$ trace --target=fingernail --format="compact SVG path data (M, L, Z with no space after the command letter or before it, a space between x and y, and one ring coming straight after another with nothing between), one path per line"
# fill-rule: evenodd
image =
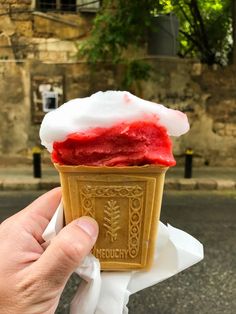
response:
M77 225L92 238L95 239L97 238L98 234L98 225L96 221L93 218L85 216L84 217L80 217L76 222Z

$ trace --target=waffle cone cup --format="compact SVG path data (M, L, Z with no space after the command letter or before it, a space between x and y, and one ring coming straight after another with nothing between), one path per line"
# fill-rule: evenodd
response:
M161 166L153 165L121 167L67 166L54 164L59 173L62 187L63 200L65 220L66 224L81 216L91 216L99 223L99 236L92 252L100 261L102 270L117 271L125 271L141 269L148 270L151 266L153 261L158 223L160 215L165 173L168 168Z

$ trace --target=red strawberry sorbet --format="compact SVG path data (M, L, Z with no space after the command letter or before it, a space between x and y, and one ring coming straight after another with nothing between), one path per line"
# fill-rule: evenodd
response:
M85 132L74 133L70 135L63 142L54 142L53 146L52 159L54 163L58 163L62 165L77 165L100 166L140 166L148 164L154 164L166 166L174 166L176 163L172 153L172 142L168 135L165 127L156 124L152 122L144 121L129 123L121 123L109 128L97 128L88 130Z

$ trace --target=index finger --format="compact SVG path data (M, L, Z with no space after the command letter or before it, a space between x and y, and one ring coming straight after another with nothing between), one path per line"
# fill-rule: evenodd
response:
M42 236L43 231L44 231L59 205L61 198L61 188L55 188L44 194L39 197L29 205L25 208L16 214L7 219L4 223L5 227L7 222L7 228L10 228L10 226L15 230L17 229L19 233L23 230L27 231L27 233L33 235L36 240L40 243L44 242L43 241Z
M56 210L60 202L61 198L61 188L59 187L51 190L42 195L25 208L25 211L30 211L30 213L36 214L45 218L49 221L50 221Z

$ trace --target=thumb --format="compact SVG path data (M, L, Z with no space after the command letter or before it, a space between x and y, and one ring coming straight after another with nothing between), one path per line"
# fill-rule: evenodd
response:
M98 234L98 225L95 220L89 217L82 217L73 221L62 229L56 237L51 242L51 243L36 263L38 264L38 270L41 274L41 279L45 280L51 288L59 288L63 287L70 276L83 260L88 255L96 241Z

